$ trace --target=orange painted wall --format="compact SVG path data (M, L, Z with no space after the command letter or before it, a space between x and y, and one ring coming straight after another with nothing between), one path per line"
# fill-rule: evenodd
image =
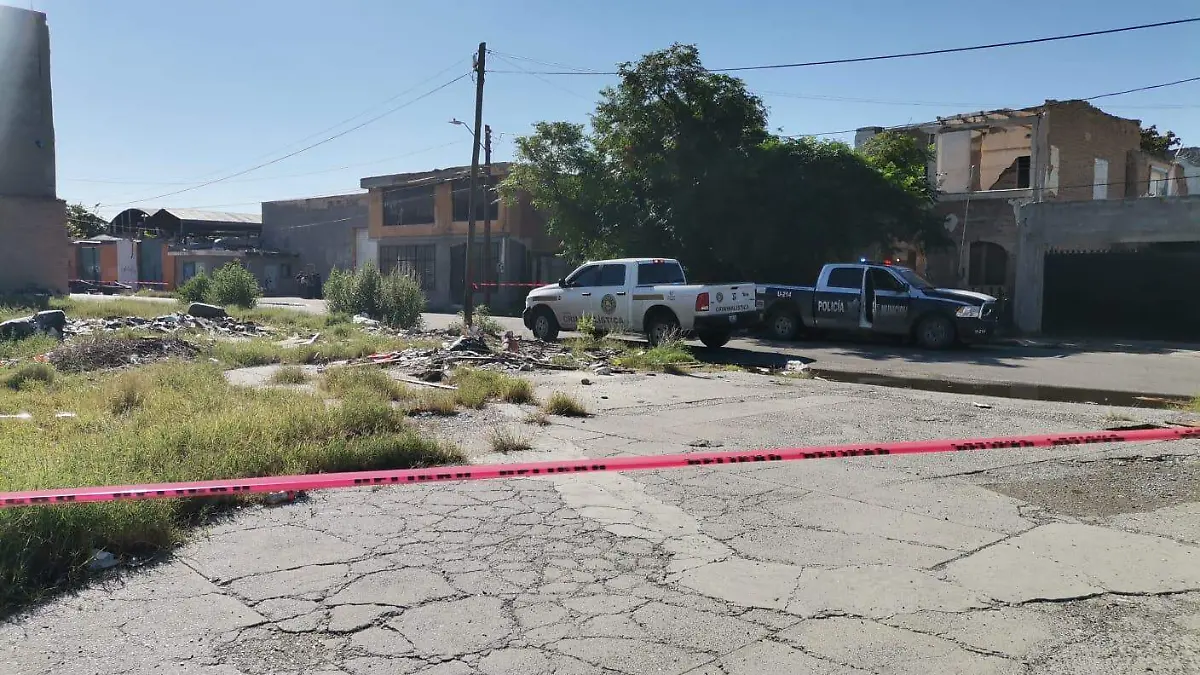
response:
M116 282L118 278L118 258L115 244L104 244L98 247L99 251L100 272L101 280Z
M163 280L165 284L165 290L176 290L176 273L174 259L168 256L168 246L162 246L162 262Z

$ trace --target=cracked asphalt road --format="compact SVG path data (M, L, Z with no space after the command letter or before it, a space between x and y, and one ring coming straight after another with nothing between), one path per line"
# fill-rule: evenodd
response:
M1195 498L1200 441L870 458L332 491L286 507L246 509L209 528L160 565L115 574L0 624L0 652L6 674L95 673L435 675L657 673L712 675L820 673L837 674L1200 673L1200 513ZM518 426L534 438L535 451L507 457L479 456L480 462L682 452L697 444L741 448L1096 429L1111 425L1114 411L1142 422L1163 421L1172 413L993 399L985 410L966 397L730 373L692 377L593 377L594 386L579 386L579 374L538 375L539 390L572 389L599 414L586 420L558 420L544 429L519 425L523 410L509 405L461 416L459 435L473 453L482 453L481 424ZM1078 499L1079 487L1109 495Z

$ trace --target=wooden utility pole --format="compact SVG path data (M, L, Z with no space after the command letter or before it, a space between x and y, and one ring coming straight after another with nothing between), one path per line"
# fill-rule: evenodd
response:
M476 204L479 167L480 141L479 136L482 126L482 115L485 72L486 42L480 42L474 65L476 84L475 115L472 131L474 138L470 173L468 199L468 232L464 264L464 293L463 310L465 327L472 327L473 288L472 283L472 262L474 251Z
M492 187L491 162L491 132L490 125L484 125L483 149L484 157L483 175L484 179L484 238L483 271L482 277L486 283L484 287L484 304L493 314L495 309L491 307L491 284L490 280L493 276L494 263L491 258L491 229L490 208L494 198Z

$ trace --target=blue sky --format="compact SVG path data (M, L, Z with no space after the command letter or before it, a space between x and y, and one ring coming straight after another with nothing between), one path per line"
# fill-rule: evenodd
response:
M360 177L469 163L470 136L448 118L472 119L473 85L466 79L340 139L240 177L158 200L145 200L251 167L376 115L468 70L470 55L482 39L499 52L602 71L674 42L695 43L709 67L741 66L940 48L1118 27L1197 15L1196 0L1161 0L1149 14L1141 4L1111 0L1017 0L985 6L938 0L845 0L841 2L674 0L509 0L504 2L383 0L1 0L49 14L60 195L113 213L129 203L255 212L260 201L355 191ZM939 115L1093 95L1200 75L1200 23L1042 45L893 61L745 73L744 78L770 108L771 124L792 135L922 121ZM493 73L486 79L485 118L498 135L495 160L511 159L513 138L541 119L584 121L607 78ZM1200 82L1098 101L1107 111L1177 131L1189 144L1200 144ZM493 58L489 69L516 70L512 64ZM430 81L409 94L388 100L426 80ZM529 69L547 69L529 61L515 62ZM350 123L318 133L362 113Z

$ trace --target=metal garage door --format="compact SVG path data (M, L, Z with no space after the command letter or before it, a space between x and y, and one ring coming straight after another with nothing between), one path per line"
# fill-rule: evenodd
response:
M1046 254L1044 261L1043 329L1045 333L1067 336L1096 336L1135 339L1200 340L1200 248L1193 244L1181 243L1163 247L1150 247L1134 251L1107 251L1097 252L1057 251Z

